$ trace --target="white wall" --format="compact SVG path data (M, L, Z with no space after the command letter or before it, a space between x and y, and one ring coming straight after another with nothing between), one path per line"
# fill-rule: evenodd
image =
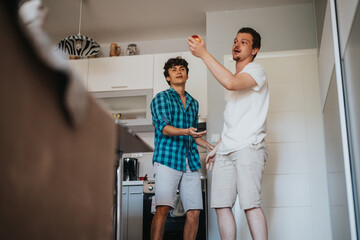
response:
M334 55L334 51L332 25L332 21L330 11L330 4L328 0L326 7L322 34L321 39L322 39L319 48L319 68L320 86L322 107L324 107L325 102L328 91L331 78L334 67L335 62ZM359 4L359 0L336 0L338 27L339 40L341 55L343 55L348 39L352 24L355 14L357 5Z
M322 108L324 108L325 103L327 94L329 87L330 81L334 67L335 61L334 56L333 39L333 35L331 23L330 4L328 3L326 7L323 27L322 38L321 44L319 48L319 74L320 88Z
M349 35L352 25L354 17L356 12L357 6L359 4L359 0L336 0L337 13L339 34L340 42L340 48L342 55L343 55L348 39Z
M340 69L333 66L341 60L335 59L334 44L339 40L340 52L340 59L343 55L348 41L350 30L351 30L356 10L359 4L359 0L332 0L327 2L326 10L324 19L317 19L324 22L319 51L319 73L321 96L325 122L330 126L326 128L327 146L328 176L330 197L332 220L333 239L350 239L349 234L349 229L351 234L351 239L356 239L356 233L354 215L354 206L352 200L352 189L347 136L346 129L342 89L338 89L342 80L336 78L341 75ZM330 2L334 3L336 15L331 13ZM334 29L338 30L339 39L334 39ZM337 139L334 133L337 131L341 132L341 139ZM339 116L339 120L333 116L335 110ZM344 194L348 197L347 205L343 200L347 198ZM334 89L338 91L338 96L334 93ZM332 91L329 87L332 80ZM348 207L348 215L344 211ZM334 83L338 82L336 88ZM320 9L315 12L322 12ZM338 162L337 166L334 162ZM317 2L320 0L313 0ZM338 24L337 28L334 27ZM335 122L340 121L340 123Z
M335 61L334 56L334 47L332 27L332 21L330 11L330 4L328 0L326 7L322 33L321 40L322 38L319 48L319 68L320 86L322 107L324 107L328 91L331 78L334 68ZM357 4L359 4L359 0L343 0L339 1L337 0L336 3L337 11L339 38L340 50L343 55L344 50L348 40L349 35L356 9Z
M344 160L342 153L343 151L340 122L338 98L335 71L333 71L325 105L323 110L324 116L324 125L326 149L326 154L328 177L329 195L329 199L331 218L333 240L347 240L351 239L350 232L350 225L348 207L348 199L347 194L345 173Z

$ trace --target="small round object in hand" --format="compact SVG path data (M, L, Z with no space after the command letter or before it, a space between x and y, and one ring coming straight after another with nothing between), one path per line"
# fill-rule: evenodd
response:
M193 35L192 38L193 38L198 42L199 42L200 44L201 40L198 35Z

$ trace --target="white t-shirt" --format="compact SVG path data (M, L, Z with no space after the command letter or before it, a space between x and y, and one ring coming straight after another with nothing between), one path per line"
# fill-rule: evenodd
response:
M225 90L225 95L226 105L224 113L224 124L222 134L222 141L217 152L220 154L227 154L245 147L251 144L256 144L260 142L265 138L266 134L265 124L269 105L269 94L267 78L265 71L260 64L252 62L245 66L241 73L246 73L250 74L257 84L255 87L249 89L237 91L231 91Z

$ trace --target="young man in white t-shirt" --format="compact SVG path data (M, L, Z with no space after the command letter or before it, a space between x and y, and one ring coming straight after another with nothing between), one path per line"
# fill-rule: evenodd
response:
M264 167L267 157L267 148L264 140L266 133L265 125L269 103L269 96L268 85L265 71L259 64L253 62L261 46L261 37L254 29L245 27L239 30L234 40L232 50L233 58L236 62L236 73L233 74L216 60L207 50L203 38L199 36L200 41L192 37L188 39L189 48L193 55L202 59L215 78L226 90L226 105L224 113L224 124L221 139L216 146L208 155L206 159L206 166L210 172L213 168L211 207L216 209L221 239L236 239L236 226L232 208L238 194L241 209L245 211L252 238L256 240L266 240L268 236L265 216L260 206L261 200L261 183Z

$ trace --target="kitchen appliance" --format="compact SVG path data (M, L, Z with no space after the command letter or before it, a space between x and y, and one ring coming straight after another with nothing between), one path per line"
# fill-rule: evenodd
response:
M116 151L118 156L116 163L115 179L114 190L114 196L113 219L113 240L121 240L122 226L121 217L122 219L122 211L121 213L122 205L122 194L123 170L123 166L122 153L149 152L153 152L153 148L148 145L140 139L137 135L132 133L128 128L118 123L117 124L117 138L118 142L116 147Z
M134 158L124 158L123 161L123 181L134 181L138 180L138 159Z
M152 199L155 195L155 181L153 180L143 181L143 240L150 240L150 233L152 220L154 215L151 211L152 203ZM183 233L186 217L186 215L179 217L175 217L169 214L166 220L163 239L176 240L183 240ZM198 232L196 239L199 240L207 240L207 213L208 209L207 204L207 182L206 178L202 178L201 180L203 199L203 210L200 211Z

